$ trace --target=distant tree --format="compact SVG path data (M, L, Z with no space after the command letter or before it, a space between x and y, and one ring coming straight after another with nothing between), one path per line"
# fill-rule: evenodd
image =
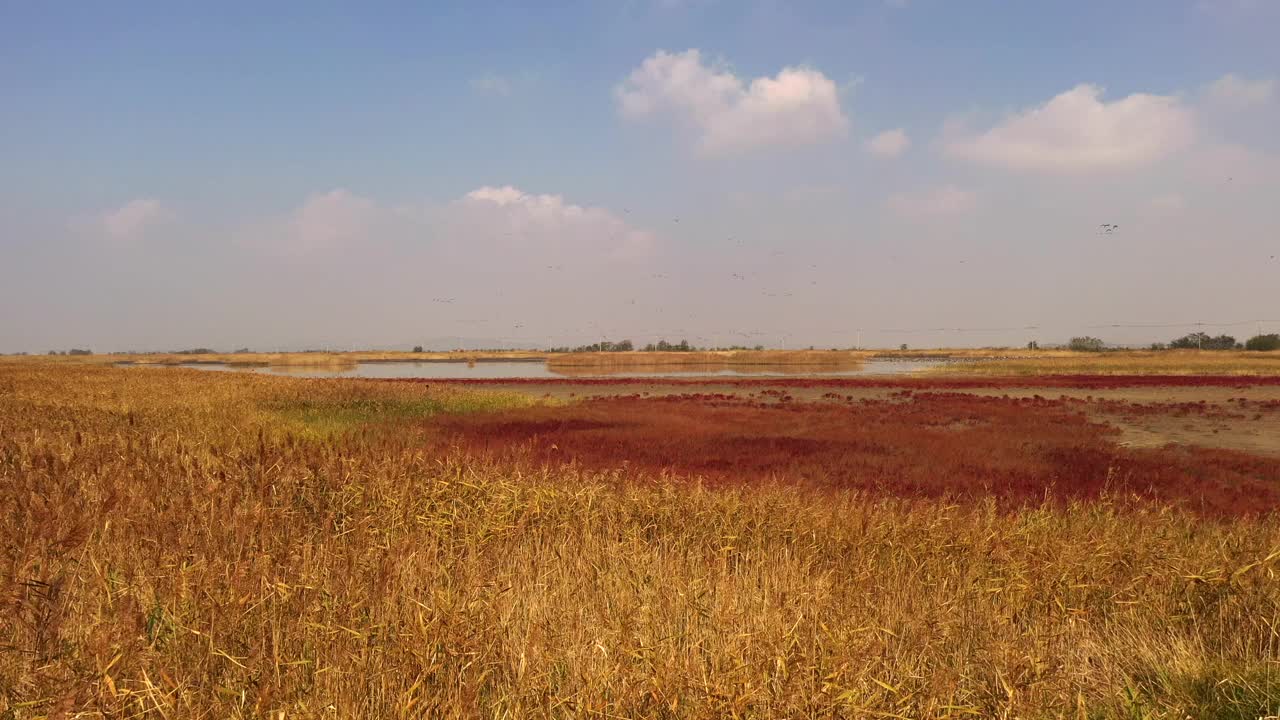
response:
M251 349L247 347L243 347L235 350L233 354L246 354L253 353Z
M48 355L53 356L57 355L59 354L57 350L50 350L49 352L48 350Z
M1161 351L1169 349L1166 344L1157 342L1151 344L1149 349L1153 351Z
M1030 341L1027 345L1027 350L1038 350L1039 346L1037 341Z
M656 344L652 343L645 345L644 350L648 352L685 352L699 349L690 345L686 339L677 344L670 343L664 339L658 341Z
M908 344L904 343L900 344L899 349L901 351L906 351L908 348Z
M1169 348L1183 349L1226 350L1235 349L1238 345L1234 337L1226 335L1212 337L1202 332L1195 332L1169 342Z
M198 354L214 354L217 352L213 349L202 347L195 348L185 349L176 351L175 354L193 355Z
M69 356L70 355L80 356L93 354L92 350L88 349L83 349L74 348L68 351Z
M1072 337L1068 344L1068 348L1073 351L1092 352L1101 352L1105 347L1105 343L1100 339L1089 336L1083 336L1081 337Z
M757 351L761 351L765 350L764 345L759 344L753 347L753 349Z
M422 353L423 351L423 346L419 345L415 345L413 349L414 354L415 353Z
M1245 349L1253 351L1273 351L1280 350L1280 334L1271 333L1273 334L1257 335L1249 339L1245 344Z

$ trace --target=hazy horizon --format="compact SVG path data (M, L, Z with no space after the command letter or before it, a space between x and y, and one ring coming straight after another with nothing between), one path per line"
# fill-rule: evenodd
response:
M196 347L266 350L404 348L439 340L535 347L624 339L776 347L1019 346L1089 334L1119 345L1163 342L1195 330L1238 337L1280 330L1280 96L1280 1L1220 0L1011 4L930 0L781 3L772 1L628 0L528 8L492 3L353 8L301 3L168 6L7 5L0 13L0 352L168 350Z

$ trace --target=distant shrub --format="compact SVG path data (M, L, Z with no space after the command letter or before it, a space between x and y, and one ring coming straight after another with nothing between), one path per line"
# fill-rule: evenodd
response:
M424 352L423 348L424 347L420 345L416 345L413 349L414 354L415 353L420 353Z
M1280 334L1272 333L1273 334L1257 335L1249 339L1245 344L1245 349L1253 351L1273 351L1280 350Z
M1068 348L1073 351L1092 352L1100 352L1104 350L1105 344L1101 339L1089 336L1083 336L1081 337L1072 337L1068 344Z
M1234 337L1226 335L1212 337L1202 332L1195 332L1169 342L1169 348L1182 349L1225 350L1237 349L1239 345Z
M617 341L619 342L604 341L597 343L573 347L566 346L549 348L548 352L557 353L580 352L629 352L635 349L631 340Z
M86 355L91 355L94 353L89 349L85 349L73 348L68 351L69 355L81 356Z
M200 347L202 348L194 348L175 351L175 354L183 354L187 355L200 354L216 354L214 349Z
M677 344L670 343L665 340L660 340L658 343L645 345L644 351L651 352L657 351L662 352L685 352L698 350L699 348L690 345L686 339Z

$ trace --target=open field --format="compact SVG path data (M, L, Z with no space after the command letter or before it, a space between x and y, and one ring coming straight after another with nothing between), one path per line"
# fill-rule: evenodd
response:
M673 381L583 380L473 383L313 380L179 369L143 370L25 359L0 366L0 717L558 717L1253 718L1280 711L1280 515L1280 379L1273 377L954 377Z

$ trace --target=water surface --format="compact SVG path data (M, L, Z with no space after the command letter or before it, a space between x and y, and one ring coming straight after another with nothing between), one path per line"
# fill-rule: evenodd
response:
M869 360L856 368L826 368L822 366L771 365L749 365L730 368L685 366L673 369L651 367L627 369L592 368L589 373L569 368L562 372L553 371L542 361L436 362L378 362L336 366L271 366L245 367L214 363L190 363L175 366L212 371L233 371L312 378L457 379L467 378L496 379L594 377L638 378L761 377L838 377L903 374L939 365L942 361ZM141 364L132 367L167 367Z

